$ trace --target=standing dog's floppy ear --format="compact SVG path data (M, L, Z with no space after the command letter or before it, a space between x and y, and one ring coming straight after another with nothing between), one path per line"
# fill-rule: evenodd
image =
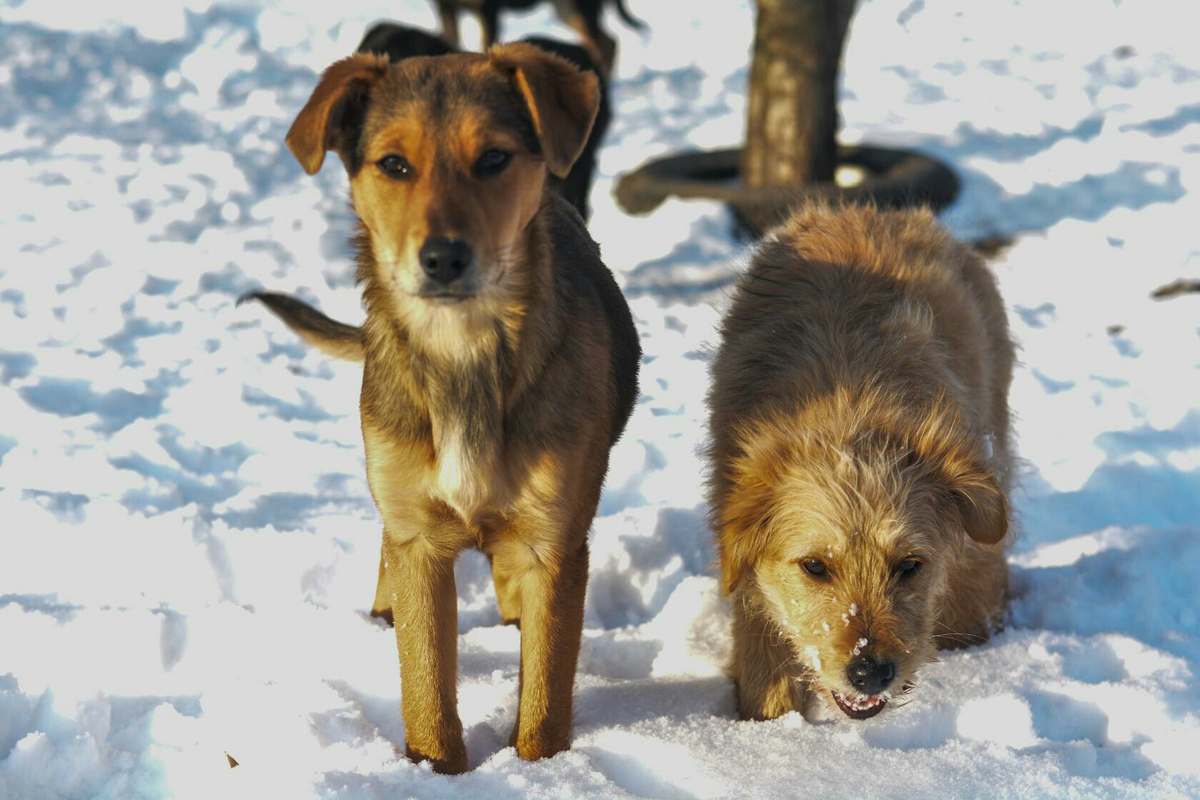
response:
M386 57L370 54L358 54L336 62L325 70L317 87L288 132L286 144L308 174L314 174L322 167L326 150L337 151L351 174L357 171L356 156L358 137L365 113L365 98L371 86L386 75L389 63Z
M493 65L511 74L516 85L528 105L547 167L554 176L564 179L584 148L599 108L599 85L595 74L577 69L574 65L535 46L523 43L494 46L489 52Z

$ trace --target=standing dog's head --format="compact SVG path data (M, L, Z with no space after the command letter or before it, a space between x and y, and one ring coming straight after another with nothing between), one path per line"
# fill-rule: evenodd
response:
M814 692L852 718L864 719L878 714L892 697L911 690L917 670L934 659L937 638L955 633L938 627L939 601L946 591L949 575L968 540L996 544L1008 529L1007 501L977 444L956 431L946 416L931 415L911 436L895 435L871 424L868 411L856 415L831 412L827 418L854 421L844 426L807 425L784 419L766 421L739 432L740 454L726 474L724 496L714 504L724 587L739 602L754 603L790 644L797 668Z
M287 145L308 173L318 172L329 149L338 153L348 173L354 206L366 230L374 273L363 277L388 300L389 310L412 324L447 315L469 315L521 288L524 234L542 205L547 175L565 176L583 147L599 106L596 78L534 47L516 44L497 46L486 55L464 54L411 58L392 64L378 55L358 54L329 66L287 135Z

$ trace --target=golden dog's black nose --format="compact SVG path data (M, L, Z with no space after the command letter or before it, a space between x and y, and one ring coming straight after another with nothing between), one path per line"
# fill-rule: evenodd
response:
M865 695L877 695L888 687L895 677L895 665L889 661L878 661L869 657L863 657L853 660L847 667L846 672L848 680L853 687Z
M436 282L447 285L458 279L472 262L473 254L471 247L461 240L452 240L439 237L431 237L426 240L419 253L419 259L424 272Z

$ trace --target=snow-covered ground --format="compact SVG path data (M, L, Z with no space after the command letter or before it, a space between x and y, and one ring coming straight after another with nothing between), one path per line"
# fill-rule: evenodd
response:
M1011 554L1016 594L1006 633L930 667L912 704L871 720L739 722L722 668L729 641L701 501L703 398L715 324L746 253L718 205L672 201L644 219L624 216L609 197L615 175L667 150L736 144L742 135L752 10L745 1L628 2L652 29L645 38L611 21L621 43L613 128L600 158L592 231L629 296L644 341L643 396L614 460L592 541L592 569L572 750L547 761L524 764L506 744L516 705L518 632L500 625L485 561L473 553L460 560L460 703L473 773L448 779L396 756L403 739L394 636L365 614L374 586L380 527L365 481L357 412L358 369L311 352L259 308L233 306L238 293L261 286L297 292L344 320L362 319L351 270L345 180L335 159L312 180L282 147L284 133L324 65L352 50L368 22L390 16L433 27L426 1L298 3L0 0L0 798L749 797L1198 797L1200 780L1200 295L1155 302L1148 293L1179 277L1200 278L1200 53L1178 0L874 0L862 3L850 33L842 96L845 140L917 146L953 163L965 189L943 220L963 238L1012 237L994 262L1023 352L1012 395L1024 475L1016 499L1022 533ZM545 9L505 18L509 34L563 29Z

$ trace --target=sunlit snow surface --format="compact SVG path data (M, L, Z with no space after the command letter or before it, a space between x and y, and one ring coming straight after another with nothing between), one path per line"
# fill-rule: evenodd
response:
M335 159L314 179L304 175L281 141L324 65L351 51L369 22L390 16L433 27L432 6L422 1L297 3L0 0L0 798L732 797L1197 797L1200 788L1200 295L1155 302L1148 293L1178 277L1200 278L1200 51L1178 0L1024 2L887 0L862 3L849 38L841 105L845 140L920 147L955 165L965 191L942 219L963 238L1013 237L995 263L1022 353L1012 393L1022 470L1012 616L1003 636L929 667L911 704L868 720L737 722L731 685L722 675L729 618L717 595L701 497L703 399L716 321L747 253L716 204L669 202L648 218L625 217L609 198L615 175L667 150L737 144L742 134L752 11L745 2L628 0L652 31L645 38L610 19L621 45L613 127L600 158L592 231L630 298L645 348L641 400L614 458L592 541L592 567L572 750L546 762L522 763L506 745L517 698L518 632L500 625L485 561L470 553L459 562L460 704L473 773L449 780L395 755L403 739L394 637L364 614L373 590L381 527L366 487L356 404L359 369L311 352L258 307L233 307L238 293L260 286L295 292L348 322L363 316L351 276L346 182ZM509 34L565 29L545 10L504 18Z

